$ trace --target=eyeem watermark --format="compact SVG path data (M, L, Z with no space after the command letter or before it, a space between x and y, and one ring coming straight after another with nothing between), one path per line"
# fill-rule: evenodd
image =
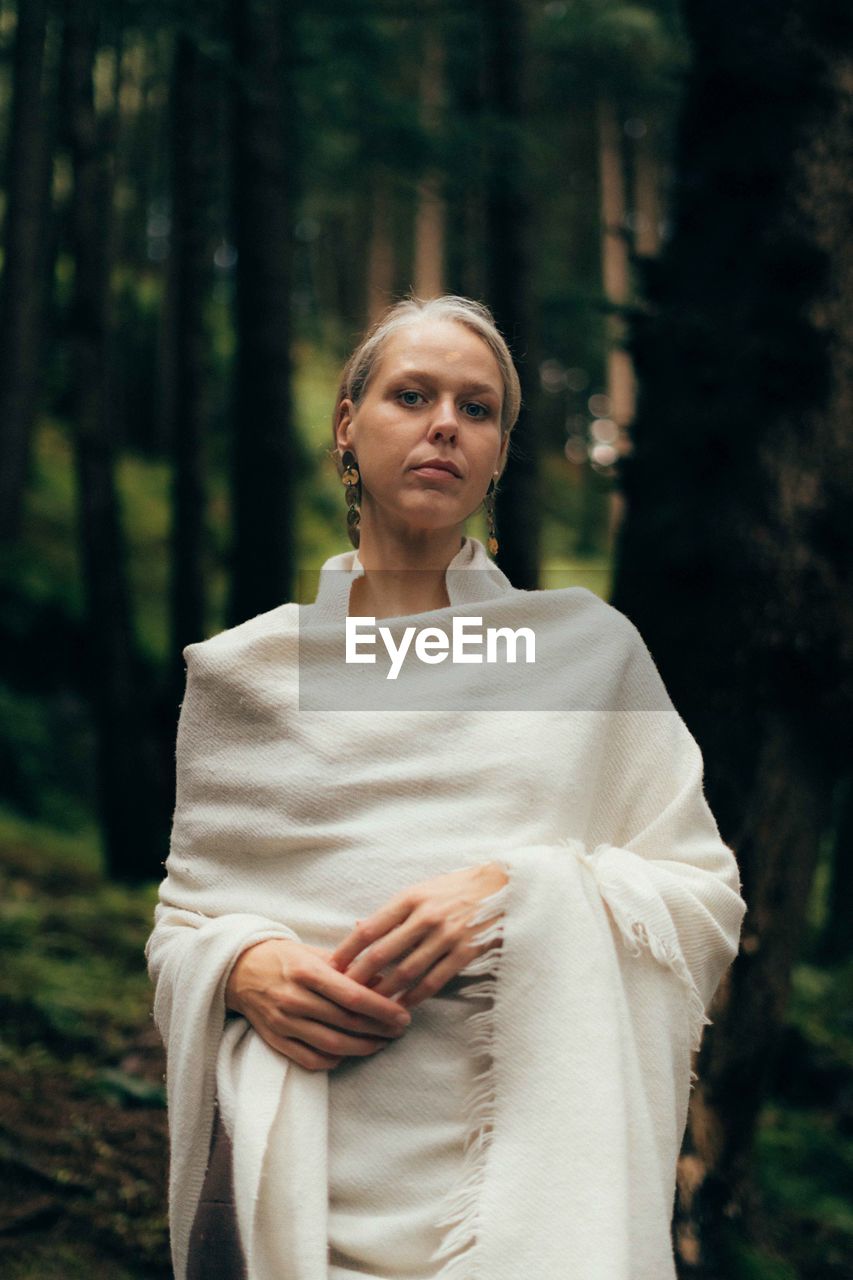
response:
M376 625L376 617L346 617L346 640L345 659L347 663L377 663L376 651L362 652L365 647L375 647L378 633L391 660L386 679L396 680L407 656L412 648L417 659L423 663L435 665L449 659L453 664L506 662L514 665L519 660L517 654L519 641L523 639L526 664L535 663L535 634L531 628L488 627L483 632L482 617L453 617L451 638L441 627L429 626L419 629L411 625L405 629L398 646L390 628ZM499 642L504 652L499 655ZM478 644L480 651L471 651Z

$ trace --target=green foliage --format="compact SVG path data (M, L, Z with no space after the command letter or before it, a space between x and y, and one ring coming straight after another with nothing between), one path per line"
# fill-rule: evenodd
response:
M829 1111L768 1106L763 1114L757 1142L755 1168L767 1221L776 1224L774 1232L780 1252L790 1256L795 1249L803 1275L847 1276L853 1256L853 1209L847 1189L853 1184L853 1135L840 1133L836 1117Z
M816 1051L829 1054L853 1076L853 960L846 964L831 968L803 963L796 966L792 975L792 988L788 1014L788 1021Z
M732 1261L734 1268L731 1273L730 1280L800 1280L799 1273L793 1265L780 1259L769 1258L764 1250L754 1245L743 1243L736 1247Z

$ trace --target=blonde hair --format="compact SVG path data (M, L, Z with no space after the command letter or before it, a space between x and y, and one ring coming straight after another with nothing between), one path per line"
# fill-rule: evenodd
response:
M389 339L407 325L425 319L432 319L458 322L482 339L494 355L498 365L503 385L501 412L501 442L509 436L518 419L522 403L521 385L509 347L497 327L492 313L486 304L463 296L450 294L424 299L411 294L387 308L365 334L344 365L332 417L333 446L329 453L335 462L339 475L344 472L337 443L337 429L341 402L348 397L356 406L362 401ZM350 528L350 540L357 545Z

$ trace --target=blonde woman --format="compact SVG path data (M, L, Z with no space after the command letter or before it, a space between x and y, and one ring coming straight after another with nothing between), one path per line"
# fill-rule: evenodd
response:
M497 545L493 503L521 400L510 351L484 304L449 296L396 303L358 345L344 368L332 422L351 549L325 562L314 605L287 603L183 651L189 671L177 742L178 792L170 853L147 954L168 1064L171 1239L176 1278L506 1280L527 1272L547 1280L673 1280L669 1224L695 1051L718 982L736 952L744 909L737 867L703 798L701 753L670 702L643 642L629 620L585 590L517 592L464 524L485 501L492 555Z

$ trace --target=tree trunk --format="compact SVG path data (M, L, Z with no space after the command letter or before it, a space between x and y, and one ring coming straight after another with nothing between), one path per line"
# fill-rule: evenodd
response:
M292 127L296 112L292 97L292 9L270 0L231 0L234 111L232 130L232 215L238 259L236 269L236 349L232 411L233 449L233 573L228 613L230 626L290 599L294 577L296 480L302 463L293 424L291 338L292 218L293 178L298 166Z
M805 914L832 789L821 761L808 755L787 715L770 711L763 722L759 757L742 820L732 839L744 876L748 915L743 932L740 955L715 1003L716 1009L699 1056L699 1078L691 1098L688 1127L679 1167L675 1228L676 1245L684 1276L724 1280L731 1274L732 1261L728 1251L727 1224L735 1223L749 1234L758 1206L750 1180L754 1139L762 1104L774 1065L790 992L792 970L804 936ZM732 731L729 722L718 727L718 749Z
M446 207L442 192L443 186L441 173L432 165L422 177L417 187L413 278L415 294L424 298L440 296L444 291L444 275L446 216ZM421 78L422 123L426 134L434 140L439 133L443 105L444 61L443 32L437 34L434 28L428 27L424 34L425 45Z
M375 323L393 300L395 268L391 186L387 170L380 162L373 166L370 230L367 271L367 312L369 325Z
M127 561L115 487L115 451L109 413L109 271L111 256L112 157L101 134L93 96L93 72L98 30L97 9L92 0L67 0L63 46L63 125L73 171L73 191L69 209L71 246L76 267L68 321L70 419L73 430L81 551L86 597L90 663L88 674L96 730L98 790L107 867L113 878L137 881L154 877L159 861L161 832L151 769L151 741L143 711L146 697L142 672L133 644L126 574Z
M486 105L485 33L481 6L457 7L453 10L452 23L445 25L445 84L450 106L447 113L446 164L444 189L448 207L447 232L445 251L447 288L450 292L476 298L486 298L486 207L487 157L482 120Z
M640 386L630 454L619 463L627 509L619 537L613 603L636 623L648 642L669 691L704 752L706 793L722 834L738 855L747 911L741 951L712 1007L699 1060L680 1172L676 1235L682 1274L712 1280L730 1276L729 1225L756 1206L748 1162L766 1082L773 1066L818 853L828 823L832 788L853 752L853 443L848 426L853 415L853 245L853 192L849 164L853 115L850 81L853 22L828 22L823 7L799 0L743 6L688 0L684 11L693 51L679 130L673 190L673 232L659 258L641 263L643 304L633 316L631 343Z
M533 589L538 585L541 526L540 480L536 406L539 390L538 357L535 349L531 279L531 239L533 234L528 155L523 134L529 104L527 16L524 0L491 0L482 6L485 51L484 78L487 111L493 118L488 156L486 214L487 299L519 367L523 401L521 413L511 438L510 459L502 476L495 505L499 550L496 560L516 588Z
M602 91L596 101L599 160L599 192L602 230L601 243L603 292L610 309L606 317L606 375L607 395L610 403L609 416L619 427L618 453L626 451L625 432L635 413L635 379L631 357L625 347L625 310L631 295L628 236L628 211L624 169L623 136L616 102ZM624 511L621 493L615 487L609 495L608 538L614 538ZM587 493L590 479L587 475Z
M11 118L7 152L3 274L0 283L0 416L0 540L13 540L19 535L29 468L31 439L38 400L38 379L45 291L47 207L52 159L51 111L48 97L41 92L47 25L47 0L28 0L17 5L17 21L12 78Z
M174 373L168 432L173 460L170 680L178 705L184 685L183 646L204 638L206 617L205 564L205 447L210 409L208 400L210 335L206 315L211 293L214 241L211 216L215 178L216 138L212 123L216 117L216 92L221 83L210 61L199 47L200 32L184 29L177 33L172 78L172 224L170 259L171 332L175 352L169 362Z
M642 257L654 257L659 253L661 246L661 227L664 214L662 183L662 165L658 150L660 131L655 112L648 108L644 112L644 129L634 143L634 171L633 194L634 215L633 246L634 253Z

